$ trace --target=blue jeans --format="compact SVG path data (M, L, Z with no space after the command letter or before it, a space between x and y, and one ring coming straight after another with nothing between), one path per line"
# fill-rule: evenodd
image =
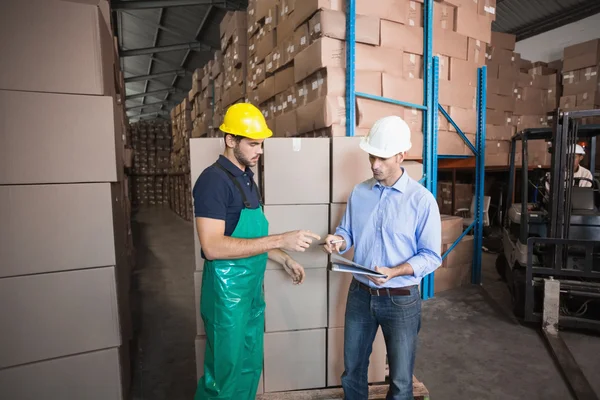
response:
M400 296L373 296L368 292L359 287L359 283L354 278L349 288L345 317L344 344L344 362L345 370L341 379L346 400L368 400L368 368L373 342L379 327L381 325L385 341L389 366L390 385L386 400L414 400L412 380L417 343L417 337L420 329L421 311L421 300L417 286L410 288L410 295Z

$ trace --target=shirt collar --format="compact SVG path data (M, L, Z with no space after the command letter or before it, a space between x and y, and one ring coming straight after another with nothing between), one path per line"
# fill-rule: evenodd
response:
M217 161L223 167L234 176L237 177L242 176L244 173L251 177L253 177L254 174L252 170L248 167L246 167L245 171L240 170L237 166L232 163L228 158L223 155L220 155Z
M402 166L401 168L403 172L401 176L391 187L392 188L402 193L404 193L406 189L409 179L408 173L406 171ZM373 184L372 188L377 187L385 188L386 186L382 185L378 180L373 179Z

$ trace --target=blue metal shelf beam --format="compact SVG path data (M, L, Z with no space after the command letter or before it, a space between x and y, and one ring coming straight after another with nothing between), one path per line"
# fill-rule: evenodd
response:
M355 136L356 113L356 97L363 98L423 110L423 177L420 181L435 197L437 189L438 159L461 159L473 157L464 155L439 155L437 146L438 140L438 110L444 115L473 153L476 160L476 175L475 192L476 202L474 221L460 236L443 255L444 260L466 235L473 231L475 237L472 276L472 283L479 284L481 280L481 256L483 221L483 195L485 143L486 75L486 67L478 68L477 115L477 126L476 143L473 144L438 102L439 80L439 58L433 56L433 0L424 0L424 47L423 52L424 104L420 105L355 91L355 80L356 10L356 0L347 0L346 41L346 136ZM422 299L434 297L434 274L429 274L423 278L421 289Z

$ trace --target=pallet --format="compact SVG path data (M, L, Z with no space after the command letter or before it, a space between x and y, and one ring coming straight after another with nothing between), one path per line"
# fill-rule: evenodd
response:
M344 397L342 388L330 388L326 389L320 389L296 391L270 393L257 395L256 400L326 400L343 399ZM369 386L369 400L385 400L389 385L387 384L377 384ZM415 400L430 400L429 393L424 384L419 381L413 375L413 394Z

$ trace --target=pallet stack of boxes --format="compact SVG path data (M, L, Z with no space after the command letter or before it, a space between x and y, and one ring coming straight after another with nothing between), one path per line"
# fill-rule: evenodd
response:
M199 68L194 71L192 79L192 89L190 90L188 99L192 106L191 116L192 122L192 130L191 137L196 138L205 137L212 132L213 98L213 89L208 77L205 77L203 68Z
M190 194L190 172L189 153L190 155L189 143L192 132L192 106L188 97L187 97L171 111L172 141L172 146L169 175L169 204L171 209L178 215L185 220L192 221L192 204Z
M130 253L129 206L123 159L125 134L124 86L111 26L109 1L85 2L35 0L24 2L11 0L3 3L1 9L4 21L0 26L0 35L11 40L0 43L4 62L0 82L0 105L2 124L0 154L4 167L0 169L0 289L2 340L0 344L0 399L49 398L123 399L129 391L129 345L132 335L129 305ZM32 376L41 377L30 384Z
M576 110L600 108L600 88L598 78L598 73L600 62L600 39L596 39L564 48L563 77L563 92L560 102L561 108L567 110Z
M486 134L486 166L497 166L504 167L509 165L510 140L515 133L526 129L547 127L552 125L561 91L560 78L561 62L546 63L529 61L521 58L520 54L514 52L516 36L509 34L493 32L490 46L488 46L486 55L488 71L487 119ZM528 144L528 165L533 166L548 166L550 162L550 154L546 143L542 141L533 141ZM521 143L517 143L517 164L521 164Z
M132 202L135 207L146 206L162 206L168 204L168 174L170 165L171 143L170 124L165 121L142 121L129 125L133 153L132 184Z

